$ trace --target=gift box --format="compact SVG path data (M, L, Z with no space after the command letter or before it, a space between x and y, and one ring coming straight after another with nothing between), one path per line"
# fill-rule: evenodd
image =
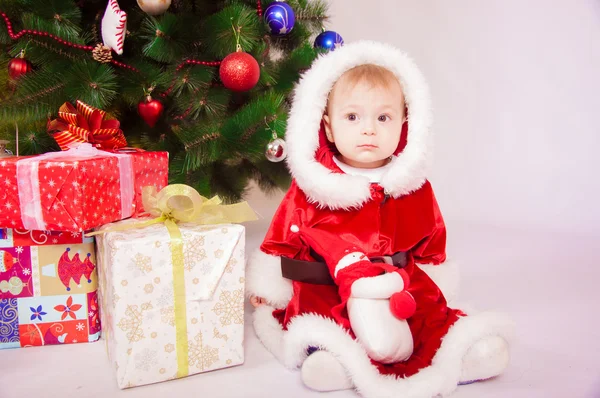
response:
M168 183L168 152L120 151L103 151L82 143L78 148L60 152L55 152L33 157L13 157L0 160L0 179L3 188L0 194L0 227L29 230L45 230L75 232L85 231L110 222L124 219L136 214L142 207L141 189L145 186L154 186L160 189Z
M245 227L236 224L202 225L178 223L180 238L172 235L173 230L163 224L106 233L97 236L103 331L111 364L115 370L119 388L125 388L159 382L241 364L244 360L243 342L244 338L244 261ZM121 228L125 225L140 221L128 220L106 226L108 230ZM184 255L177 255L177 245Z
M7 229L0 229L0 349L9 348L96 341L100 336L100 322L98 310L97 283L97 273L93 238L84 238L82 233L64 233L40 231L23 231Z
M82 232L45 231L33 230L25 230L6 228L0 228L0 248L6 248L22 246L54 245L77 244L81 244L83 240Z

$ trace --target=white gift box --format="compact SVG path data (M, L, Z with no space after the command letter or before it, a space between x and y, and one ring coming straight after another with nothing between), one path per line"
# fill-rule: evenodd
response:
M206 225L178 224L183 240L183 271L184 289L175 287L174 265L171 249L175 244L163 223L146 227L107 233L97 236L99 281L100 285L101 318L109 357L116 372L119 388L126 388L164 381L241 364L244 360L243 342L244 338L244 305L245 229L242 225L232 224ZM107 225L105 229L139 221L128 220ZM175 294L181 294L180 305L176 308Z

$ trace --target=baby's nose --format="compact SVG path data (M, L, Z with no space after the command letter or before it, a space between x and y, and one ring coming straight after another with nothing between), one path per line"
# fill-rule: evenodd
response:
M363 134L366 135L375 135L376 133L375 129L373 128L366 128L363 130Z

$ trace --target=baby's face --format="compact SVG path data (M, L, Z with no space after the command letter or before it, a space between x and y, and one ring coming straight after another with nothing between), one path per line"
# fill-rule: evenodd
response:
M391 82L385 87L374 87L362 81L353 86L344 81L343 76L335 85L329 100L328 113L323 117L328 140L334 143L341 155L341 161L353 167L366 168L374 168L383 166L396 149L399 143L402 127L405 120L404 109L404 96L399 82L395 80Z

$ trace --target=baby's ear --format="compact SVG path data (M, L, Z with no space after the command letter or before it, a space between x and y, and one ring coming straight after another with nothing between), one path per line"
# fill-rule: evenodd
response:
M325 114L323 116L323 123L328 141L332 143L334 143L334 139L331 126L329 115Z

